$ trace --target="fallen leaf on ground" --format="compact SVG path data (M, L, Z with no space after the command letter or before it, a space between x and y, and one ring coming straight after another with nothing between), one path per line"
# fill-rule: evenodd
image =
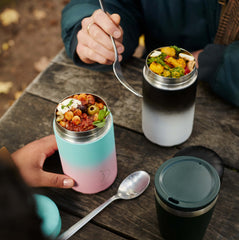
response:
M34 63L34 69L39 72L43 71L48 65L49 65L50 61L47 57L43 56L45 57L41 57L40 60Z
M0 20L3 26L7 26L12 24L14 23L18 23L20 16L18 12L16 10L7 8L0 14Z
M7 51L9 48L14 46L15 44L14 40L9 40L8 42L4 42L2 45L2 49L3 51Z
M10 47L8 43L6 43L6 42L2 44L2 49L3 51L7 51L9 48Z
M14 97L16 101L21 95L22 95L23 91L18 91L14 93Z
M35 18L35 19L40 20L45 18L46 16L46 12L42 10L34 10L33 14Z
M11 47L13 47L15 45L15 41L11 39L11 40L8 41L8 45Z
M0 93L6 94L9 93L10 89L12 88L13 84L12 82L0 82Z

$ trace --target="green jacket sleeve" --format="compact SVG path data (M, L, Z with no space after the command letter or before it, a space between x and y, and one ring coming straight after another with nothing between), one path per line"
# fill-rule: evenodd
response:
M227 46L212 44L206 46L203 52L199 56L199 80L207 81L211 87L214 92L225 100L239 107L239 72L238 68L239 60L239 41L236 41Z
M77 33L81 28L81 23L82 19L86 17L91 16L94 11L100 8L99 2L95 0L73 0L63 9L62 14L61 24L62 30L62 37L65 47L67 53L69 57L73 60L76 65L81 66L95 70L107 70L113 68L110 66L106 66L98 64L88 65L90 64L84 64L79 58L76 53L77 39L76 37ZM141 29L142 23L141 25L142 20L139 7L133 0L124 1L110 0L105 0L104 2L106 11L110 13L118 13L121 17L121 27L123 28L124 34L123 43L125 47L125 51L123 54L123 59L125 60L129 58L133 53L138 44L138 39L142 31Z

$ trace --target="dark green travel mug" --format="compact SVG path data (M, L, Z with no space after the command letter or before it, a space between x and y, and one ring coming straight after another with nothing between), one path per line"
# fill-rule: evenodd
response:
M157 212L159 227L161 235L167 240L202 240L205 232L210 221L220 188L220 179L217 172L213 166L207 162L199 158L188 156L180 156L168 160L160 166L155 175L155 200Z

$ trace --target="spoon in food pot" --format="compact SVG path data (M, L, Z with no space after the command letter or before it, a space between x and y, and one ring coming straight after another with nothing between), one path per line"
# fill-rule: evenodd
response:
M143 97L140 93L135 90L126 80L123 74L120 63L118 58L118 54L115 42L113 37L111 35L110 37L113 45L115 56L115 60L113 64L113 70L116 77L122 85L137 96L139 97ZM105 12L106 12L104 8L103 1L104 0L99 0L100 5L102 10Z

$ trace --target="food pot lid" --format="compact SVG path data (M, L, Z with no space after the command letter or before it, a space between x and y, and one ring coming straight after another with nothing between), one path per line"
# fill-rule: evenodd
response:
M216 170L217 171L221 181L222 183L224 171L223 161L221 157L214 151L213 150L203 146L197 145L195 146L190 146L182 149L177 152L174 156L174 157L179 156L192 156L200 158L206 161L212 165Z
M44 236L50 239L54 239L59 235L61 228L61 219L59 211L55 203L49 198L43 195L39 194L34 194L34 198L36 203L36 207L37 213L41 220L42 220L41 227L42 232Z
M168 206L176 209L180 209L186 211L192 211L201 209L207 206L217 197L220 187L220 181L218 173L212 165L202 159L191 156L178 156L164 162L159 168L156 173L155 178L155 186L156 192L159 198Z

